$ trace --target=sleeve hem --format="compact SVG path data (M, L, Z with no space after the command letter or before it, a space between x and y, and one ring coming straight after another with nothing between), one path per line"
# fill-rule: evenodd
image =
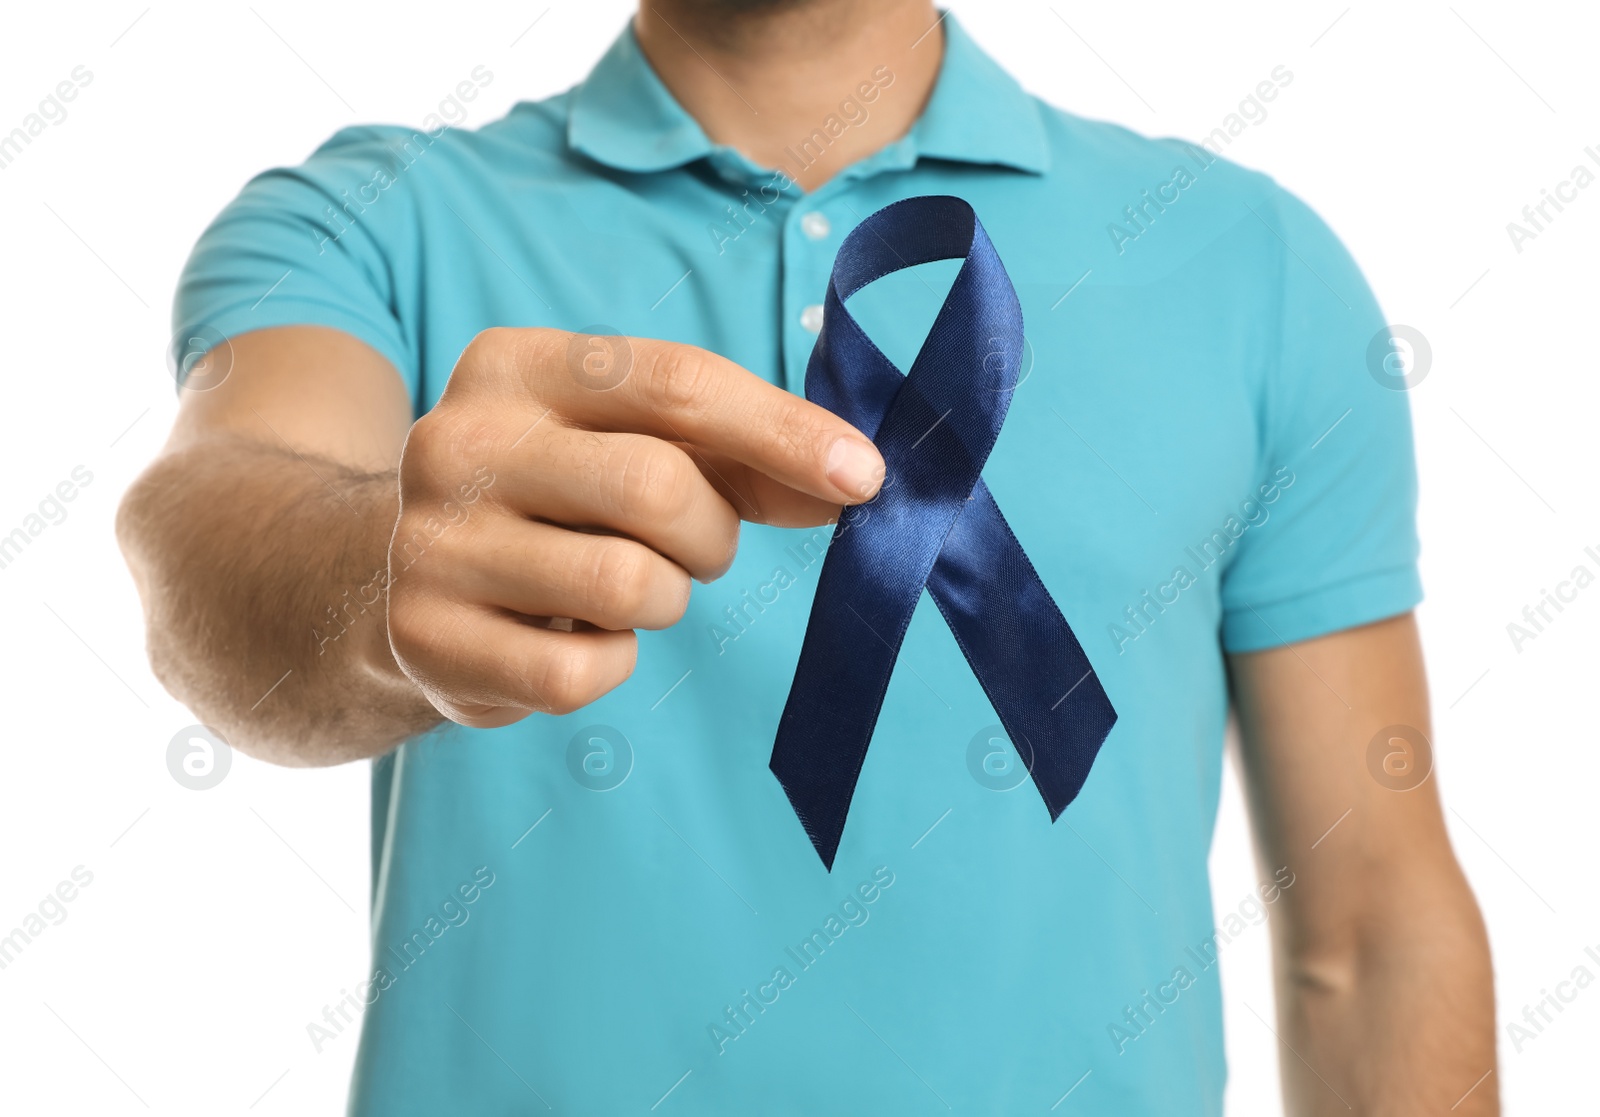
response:
M411 357L391 334L378 324L344 310L306 299L286 298L274 301L272 305L253 308L241 304L206 316L203 321L192 321L181 326L174 336L174 353L168 356L170 362L182 357L180 339L205 330L229 338L260 329L301 325L324 326L350 334L374 349L393 365L416 406L419 389ZM181 391L185 373L180 369L175 376L176 388Z
M1414 563L1357 577L1287 599L1260 605L1247 605L1225 611L1222 623L1222 645L1228 653L1247 652L1279 647L1406 613L1422 601L1423 593L1419 575Z

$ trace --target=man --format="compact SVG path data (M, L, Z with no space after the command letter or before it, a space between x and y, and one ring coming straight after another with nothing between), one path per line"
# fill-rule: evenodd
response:
M925 0L651 0L579 87L475 131L366 128L343 131L301 166L254 179L200 240L177 295L183 402L170 444L126 498L119 531L148 611L152 664L168 687L241 750L289 766L373 758L374 968L328 1026L362 1020L351 1112L1218 1114L1224 1085L1218 952L1270 910L1285 1096L1293 1114L1497 1113L1490 966L1482 920L1449 847L1429 766L1427 690L1411 611L1418 601L1412 453L1405 397L1368 371L1384 322L1356 267L1318 218L1270 181L1187 144L1149 141L1037 103ZM907 632L832 872L825 871L767 763L839 506L873 498L884 464L862 433L800 396L832 259L847 232L890 201L953 194L973 205L1018 291L1028 332L1021 381L983 478L1086 651L1119 716L1080 796L1053 825L948 628L925 597ZM1231 688L1263 882L1235 911L1212 913L1206 874ZM854 298L850 311L903 370L926 333L954 270L891 275Z

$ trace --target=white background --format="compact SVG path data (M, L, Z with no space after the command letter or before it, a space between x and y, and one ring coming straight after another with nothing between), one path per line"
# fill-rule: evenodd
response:
M0 935L16 925L79 864L94 880L0 977L0 1111L317 1114L340 1110L356 1041L350 1032L314 1053L305 1026L366 972L367 766L291 772L238 757L221 785L202 794L179 787L165 767L168 740L196 719L164 693L145 665L140 609L111 535L118 497L162 442L176 405L163 357L173 283L197 233L253 172L300 159L340 125L365 121L417 122L480 63L495 73L467 126L577 82L625 20L628 0L421 5L272 1L152 5L134 2L9 6L0 21L0 133L7 132L79 64L94 75L68 110L0 173L0 307L5 400L0 428L0 535L10 531L80 464L94 475L69 510L0 575L7 741L0 790ZM1538 1038L1515 1048L1504 1026L1581 964L1600 976L1600 903L1594 884L1596 649L1600 588L1589 588L1519 653L1505 626L1600 548L1595 500L1597 182L1518 254L1505 227L1600 148L1595 72L1596 15L1586 3L1175 3L952 3L977 40L1051 103L1158 135L1205 136L1280 63L1296 78L1228 153L1305 197L1347 240L1395 321L1419 327L1433 344L1433 369L1412 396L1422 474L1423 622L1435 710L1437 770L1456 847L1488 916L1502 1021L1499 1083L1511 1113L1544 1114L1595 1104L1591 1062L1600 1040L1600 986L1583 991ZM1231 1115L1279 1111L1264 926L1224 949ZM1230 780L1212 858L1217 912L1236 910L1255 882L1238 790Z

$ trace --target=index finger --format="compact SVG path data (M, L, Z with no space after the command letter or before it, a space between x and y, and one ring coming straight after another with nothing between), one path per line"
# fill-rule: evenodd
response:
M884 461L870 440L855 427L828 410L768 382L726 358L694 346L655 339L561 333L558 337L573 376L549 377L539 385L545 401L565 419L594 429L647 434L696 446L747 465L793 489L831 503L859 504L875 497L884 477ZM570 361L575 348L581 359L586 343L604 347L612 366L610 375L596 378Z

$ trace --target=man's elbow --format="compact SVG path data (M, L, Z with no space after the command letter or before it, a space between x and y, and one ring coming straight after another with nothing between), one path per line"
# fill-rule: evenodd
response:
M215 582L228 576L217 568L217 550L206 545L207 522L190 508L195 466L184 453L159 456L132 484L118 506L115 535L137 590L144 613L147 657L153 675L166 691L237 750L258 759L291 767L337 763L345 757L327 757L302 737L291 740L279 720L253 715L242 680L248 673L248 650L232 645L223 633L233 628L206 603L222 600Z
M1424 971L1443 966L1463 972L1489 973L1490 955L1486 928L1477 901L1452 856L1446 864L1395 871L1393 866L1374 872L1361 887L1349 889L1341 899L1289 914L1277 937L1277 968L1285 987L1306 998L1347 998L1375 982L1390 982L1402 973Z

